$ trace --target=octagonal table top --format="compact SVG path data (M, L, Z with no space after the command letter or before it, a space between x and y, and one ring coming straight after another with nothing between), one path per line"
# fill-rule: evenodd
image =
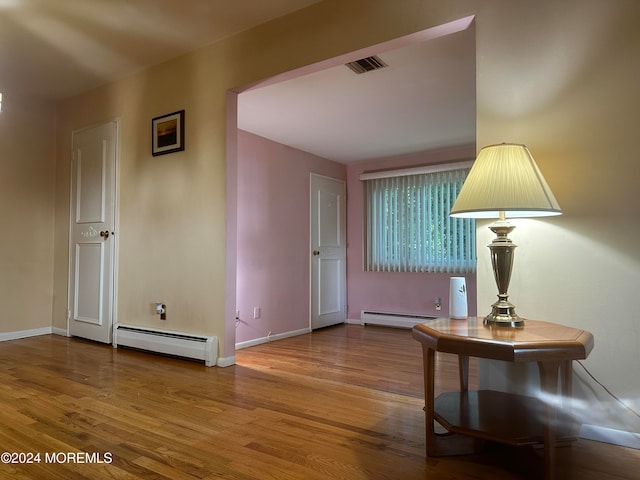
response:
M500 327L484 325L482 318L472 317L465 319L453 319L442 317L413 326L413 337L424 345L436 351L452 353L513 362L546 361L555 361L581 359L587 358L594 345L593 335L586 330L544 321L525 319L524 327Z

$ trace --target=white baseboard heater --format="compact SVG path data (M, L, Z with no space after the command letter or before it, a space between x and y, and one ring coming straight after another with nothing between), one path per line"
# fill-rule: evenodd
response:
M217 354L217 336L202 336L194 334L151 329L143 327L119 324L115 324L113 342L114 347L120 346L134 348L156 353L200 360L204 361L206 366L216 366Z
M363 310L361 313L361 320L363 325L373 325L388 326L406 328L412 328L414 325L438 318L433 316L380 312Z

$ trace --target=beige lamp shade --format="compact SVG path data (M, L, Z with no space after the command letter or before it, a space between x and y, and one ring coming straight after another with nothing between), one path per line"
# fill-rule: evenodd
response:
M500 218L500 212L504 212L505 217L530 217L560 215L562 213L560 207L527 147L519 144L503 143L482 148L477 157L450 213L451 217L480 218Z

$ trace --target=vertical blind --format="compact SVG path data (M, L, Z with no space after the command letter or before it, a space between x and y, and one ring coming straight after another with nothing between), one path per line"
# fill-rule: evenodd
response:
M365 271L427 272L464 273L474 272L476 265L476 237L475 219L451 218L449 214L468 172L469 168L422 174L370 179L365 181L366 208Z

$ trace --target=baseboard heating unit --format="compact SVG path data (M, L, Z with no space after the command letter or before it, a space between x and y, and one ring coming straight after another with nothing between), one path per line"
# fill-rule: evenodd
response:
M114 347L124 346L151 352L205 361L205 366L215 366L217 358L217 336L202 336L193 334L151 329L143 327L116 324L114 329L113 342Z
M415 324L423 323L436 318L432 316L407 314L366 311L362 310L361 313L361 320L363 325L371 325L388 326L406 328L412 328Z

